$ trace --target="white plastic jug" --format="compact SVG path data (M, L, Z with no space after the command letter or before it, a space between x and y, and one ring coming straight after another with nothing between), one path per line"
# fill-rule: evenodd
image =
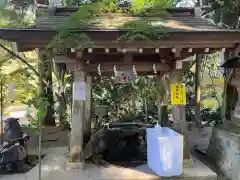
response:
M158 175L164 177L178 176L182 174L183 172L183 136L169 128L156 126L156 127L147 129L147 150L148 166Z

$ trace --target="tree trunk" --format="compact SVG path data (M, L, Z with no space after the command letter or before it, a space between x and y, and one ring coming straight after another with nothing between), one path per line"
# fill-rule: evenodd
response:
M53 97L52 80L52 67L51 56L47 54L52 52L48 52L47 53L40 51L39 61L39 69L40 79L42 79L45 81L40 80L40 95L41 93L43 97L46 98L49 104L47 110L47 112L43 121L43 126L54 126L56 125L54 115L54 101Z
M87 76L86 79L86 97L85 110L84 117L85 115L84 122L84 137L87 137L88 139L88 141L91 135L91 118L92 108L91 110L92 104L92 78L91 76Z
M190 151L188 141L187 129L186 114L186 106L184 105L173 105L172 107L173 125L173 129L184 136L184 145L183 150L184 154L183 155L184 163L184 167L192 167L192 161L190 155ZM171 73L170 77L171 81L171 83L181 83L181 77L182 71L179 71L175 70L175 71Z
M59 83L60 87L59 92L55 94L59 103L59 116L60 126L63 126L61 127L66 128L66 125L70 125L67 122L67 102L65 92L66 94L64 87L65 89L66 84L65 83L65 75L67 71L67 68L65 63L57 63L56 66L56 73Z
M165 77L157 76L156 80L157 98L157 102L156 102L158 109L158 124L160 124L166 126L167 126L168 122L168 114L167 110L169 90L167 79Z
M201 86L200 88L201 80L201 69L202 55L198 54L196 54L196 62L195 79L195 102L196 100L195 109L195 119L198 125L202 124L201 123L201 103L200 105L201 101Z
M161 109L161 126L166 127L170 127L171 126L169 120L168 116L168 112L167 107L169 107L165 104L160 107Z

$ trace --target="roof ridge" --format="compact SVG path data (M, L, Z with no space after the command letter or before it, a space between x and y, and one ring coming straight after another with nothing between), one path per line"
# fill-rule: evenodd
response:
M173 14L178 14L185 13L185 17L187 12L188 13L190 14L187 16L193 16L195 15L195 11L194 8L186 7L176 7L172 8L167 8L165 9L168 13ZM79 8L73 7L56 7L52 8L52 10L55 14L55 16L61 15L61 13L70 13L70 14L78 11Z

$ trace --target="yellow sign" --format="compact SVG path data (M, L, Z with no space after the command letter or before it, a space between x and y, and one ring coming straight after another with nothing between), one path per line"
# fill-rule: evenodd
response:
M185 84L171 84L171 103L177 105L182 104L186 104L186 91Z

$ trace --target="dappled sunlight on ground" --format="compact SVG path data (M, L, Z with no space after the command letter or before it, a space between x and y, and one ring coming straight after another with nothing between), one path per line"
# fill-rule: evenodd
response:
M61 169L61 167L57 165L53 166L44 165L43 167L42 165L42 170L44 171L48 171L48 172L52 171L56 171Z

